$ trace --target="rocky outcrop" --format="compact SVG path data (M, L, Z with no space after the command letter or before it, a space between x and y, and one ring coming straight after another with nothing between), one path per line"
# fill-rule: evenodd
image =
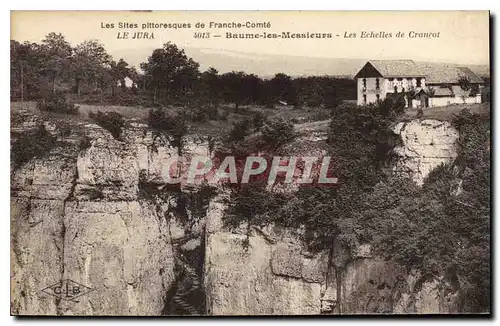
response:
M449 295L444 295L438 280L424 277L416 272L408 273L402 268L391 262L372 257L367 246L356 252L344 254L344 258L337 262L326 252L312 254L306 251L297 230L268 227L264 229L252 227L248 233L244 228L234 233L223 229L211 230L207 237L206 256L204 277L207 305L207 313L214 315L317 315L354 314L431 314L456 312L456 304ZM220 215L215 207L209 215L209 219L218 219Z
M147 149L154 141L143 124L129 129L123 141L116 140L106 131L92 124L79 126L90 141L85 149L78 145L82 134L74 134L61 140L60 146L44 158L32 160L12 175L12 213L11 310L13 314L62 315L161 315L164 308L168 290L174 280L174 256L170 231L170 221L164 216L169 205L159 205L140 197L138 188L140 171L144 168L148 179L161 178L162 160L175 150L165 145L153 151ZM65 300L56 295L47 294L43 289L66 279L77 282L93 290L78 300Z
M223 225L224 209L223 192L211 200L207 211L194 211L188 206L195 190L182 187L181 192L164 192L158 197L155 192L165 186L165 168L167 161L180 152L166 140L154 136L143 123L130 122L119 140L113 138L110 133L94 124L82 123L72 127L70 134L62 136L58 125L30 117L12 129L17 132L34 128L44 122L48 131L57 136L60 144L45 156L32 159L14 172L11 179L11 313L24 315L154 315L183 313L170 308L178 293L190 292L175 290L185 285L177 261L183 256L196 266L205 291L183 300L193 304L198 312L214 315L265 315L453 312L453 298L443 296L434 280L427 280L416 272L408 274L397 266L371 256L369 246L363 246L355 253L330 252L310 253L301 240L302 230L281 228L270 225L263 228L243 226L236 230L229 230ZM397 151L399 158L397 168L409 172L417 183L421 183L431 169L455 157L454 142L458 136L448 123L425 120L402 123L394 128L404 141ZM92 290L76 300L66 300L42 290L65 279L77 282ZM209 145L202 139L189 138L182 150L185 156L209 154ZM311 131L305 140L313 142L324 138L324 133ZM324 151L318 147L318 156ZM143 189L145 183L152 189ZM193 303L202 298L205 302ZM307 155L308 148L300 154Z
M274 315L319 314L321 309L321 285L324 281L327 261L325 255L312 255L304 250L293 230L277 233L275 228L271 227L264 229L253 227L247 230L245 226L235 232L229 232L222 227L223 205L215 199L211 203L207 218L207 232L204 279L207 302L207 313L214 315Z
M398 123L393 129L396 134L400 136L401 144L395 148L395 152L398 158L394 169L399 173L407 173L417 184L421 185L429 173L435 168L441 164L449 162L455 158L457 154L456 149L456 142L459 136L457 131L449 122L445 121L431 120L414 120L407 122Z
M353 252L346 252L334 247L332 254L325 252L313 254L306 252L304 244L300 240L300 230L287 230L269 226L264 229L253 227L230 231L222 225L223 211L222 203L214 201L207 216L207 228L205 278L208 311L213 315L290 314L381 314L394 313L405 314L444 313L456 311L454 300L444 295L437 279L428 279L417 272L408 273L399 266L372 256L369 245L363 245ZM398 156L396 170L410 175L417 184L421 184L430 171L440 164L449 162L456 157L455 143L459 134L447 122L426 120L401 123L394 128L395 133L401 136L402 142L395 150ZM295 298L300 298L298 305Z

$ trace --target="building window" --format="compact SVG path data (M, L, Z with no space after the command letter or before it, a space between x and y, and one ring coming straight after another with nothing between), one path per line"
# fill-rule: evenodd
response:
M376 101L379 102L380 100L380 95L378 94L376 94Z
M421 87L421 78L417 78L416 81L416 87Z
M376 78L376 89L379 89L380 87L380 82L379 78Z
M364 95L363 96L363 104L366 105L367 103L367 98L366 94Z
M367 84L366 78L363 78L362 83L363 83L363 87L366 88L366 82Z

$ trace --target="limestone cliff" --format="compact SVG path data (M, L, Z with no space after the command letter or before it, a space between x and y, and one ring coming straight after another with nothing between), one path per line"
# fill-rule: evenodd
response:
M92 123L70 123L70 133L66 132L58 125L27 114L21 123L12 127L14 132L25 132L41 124L57 138L58 146L42 157L35 158L13 171L11 179L11 310L13 314L62 315L156 315L181 313L171 309L176 289L181 286L178 259L185 256L196 266L203 289L194 294L191 302L201 314L224 315L285 314L382 313L421 313L450 311L433 280L422 280L417 272L407 275L396 266L371 256L368 245L353 253L343 253L341 249L313 254L307 251L300 239L301 230L285 229L272 226L229 231L220 223L224 213L223 192L211 199L207 211L196 212L189 206L192 190L182 188L180 192L168 192L161 198L144 190L144 183L156 190L166 185L162 172L167 159L178 152L178 148L154 137L146 125L131 120L120 140L114 139L109 132ZM433 167L455 157L454 143L458 135L447 123L425 120L406 122L394 128L404 141L398 150L401 165L419 183ZM89 293L75 300L62 300L41 290L66 278L93 289ZM208 143L190 137L183 149L185 155L209 153Z
M398 123L393 129L394 133L400 136L401 144L395 148L398 159L395 168L398 173L407 173L417 184L421 185L424 179L431 171L442 163L446 163L455 158L457 154L456 149L456 142L459 136L457 132L448 121L428 120L413 120L411 121Z
M176 228L175 219L165 218L169 202L159 206L155 201L142 199L138 188L141 171L146 171L147 180L162 179L162 167L165 159L177 150L165 144L155 144L151 134L144 125L132 123L120 141L113 138L110 133L95 124L81 124L71 126L78 131L62 138L57 127L52 128L51 132L58 136L59 146L44 158L34 159L13 173L11 186L12 256L11 266L12 298L12 310L13 314L144 315L160 315L164 309L168 290L174 281L174 263L172 243ZM59 299L42 292L44 288L65 279L74 281L94 289L76 302ZM83 137L88 137L89 143L83 148L79 145ZM25 132L34 124L29 119L25 125Z
M300 231L270 226L263 229L252 227L249 234L243 228L238 232L230 232L221 227L220 220L222 212L220 203L213 202L207 218L207 237L204 278L208 313L215 315L251 315L255 314L272 315L367 314L382 314L443 313L456 312L453 297L443 295L436 280L423 278L416 270L409 273L395 264L372 256L368 245L363 245L354 252L346 252L341 249L313 254L304 249L306 245L300 241Z

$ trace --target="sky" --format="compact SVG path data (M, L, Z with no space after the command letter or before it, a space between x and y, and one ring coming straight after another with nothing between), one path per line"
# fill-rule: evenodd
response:
M169 40L182 48L208 49L212 52L252 59L259 55L278 55L329 58L374 59L412 59L420 61L446 62L464 64L489 64L489 13L485 11L374 11L370 12L356 11L333 12L323 11L246 11L173 11L167 12L90 11L12 11L11 16L11 40L39 42L50 32L61 32L71 44L75 45L87 39L97 39L103 43L110 54L116 57L130 58L133 64L137 64L140 57L145 59L152 49L160 47ZM280 34L287 31L293 33L331 33L333 38L317 39L227 39L225 33L273 33ZM210 23L265 23L270 28L210 28ZM142 23L191 24L190 28L172 28L142 29ZM155 39L130 39L135 32L153 32ZM408 38L409 32L420 33L439 33L439 37L423 38ZM362 32L380 36L391 33L393 38L359 38ZM138 28L118 28L119 23L138 24ZM195 32L211 33L209 38L194 38ZM402 39L394 36L399 32L406 33ZM205 28L196 28L198 22L205 24ZM122 39L125 32L129 33L129 39ZM106 28L106 24L114 24L114 28Z

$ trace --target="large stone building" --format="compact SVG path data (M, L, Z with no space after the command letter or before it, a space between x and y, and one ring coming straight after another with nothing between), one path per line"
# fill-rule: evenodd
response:
M443 64L417 63L411 60L369 60L355 76L357 83L357 105L364 105L376 102L394 94L403 93L408 107L425 107L442 106L456 103L463 104L481 103L481 91L484 81L468 68ZM465 77L469 82L469 89L464 90L459 81Z

